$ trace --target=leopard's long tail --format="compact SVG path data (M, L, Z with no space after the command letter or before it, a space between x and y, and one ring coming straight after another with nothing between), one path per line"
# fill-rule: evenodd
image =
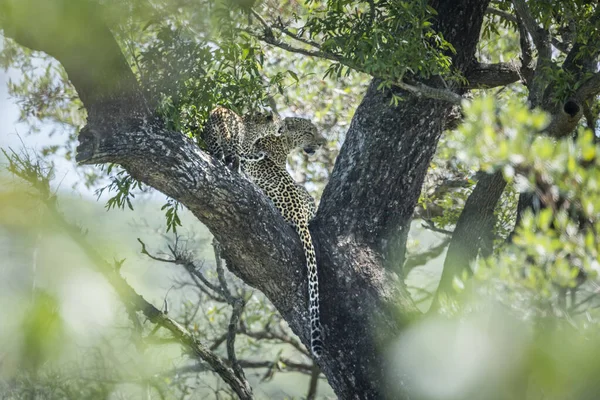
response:
M323 352L322 327L320 321L320 307L319 288L316 257L311 235L307 224L304 226L297 226L296 229L303 245L307 265L308 287L310 326L310 344L312 354L317 358L321 356Z

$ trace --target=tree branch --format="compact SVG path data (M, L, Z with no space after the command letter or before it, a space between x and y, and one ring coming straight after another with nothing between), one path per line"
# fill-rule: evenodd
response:
M361 66L346 59L340 56L320 50L309 50L291 45L276 39L272 33L272 27L268 26L268 31L266 27L264 35L258 35L251 31L245 31L254 35L260 40L271 45L290 52L337 62L354 70L359 72L368 73ZM417 96L427 98L445 101L452 104L461 105L463 98L459 95L451 91L432 87L419 82L413 82L409 83L402 80L394 80L393 84L404 90ZM304 42L304 40L287 31L287 35L292 37L297 40ZM321 49L319 45L316 44L312 46ZM382 78L375 75L374 78Z
M577 101L581 103L592 100L596 96L600 93L600 72L594 73L582 83L575 93L574 97Z
M68 72L69 79L76 89L88 112L88 122L102 115L102 121L96 121L99 127L103 122L106 126L126 126L129 121L142 119L149 114L154 103L143 97L131 68L123 57L119 47L112 34L103 23L104 9L95 2L86 0L74 2L70 0L4 0L2 4L5 12L0 22L6 36L13 38L19 43L32 49L43 51L59 60ZM86 61L85 68L82 68L82 60ZM92 15L96 18L86 18ZM102 129L97 132L102 135Z
M550 58L549 39L549 33L540 27L531 13L525 0L512 0L513 5L515 8L516 13L523 23L524 27L531 36L541 58Z
M475 188L467 200L458 221L452 237L445 260L440 282L432 306L432 312L439 307L439 297L441 293L447 293L451 290L454 277L460 277L464 270L470 272L470 263L477 258L483 238L493 233L495 219L494 210L506 186L502 171L498 171L493 174L483 176L478 182Z
M313 364L311 375L309 383L309 389L306 398L306 400L314 400L316 397L318 382L318 381L320 374L320 370L318 366L319 365Z
M468 87L471 89L485 89L503 86L519 81L522 77L520 70L523 68L515 63L494 63L496 64L482 63L477 62L473 64L469 69L466 75L466 77L469 83Z
M406 277L410 272L411 270L417 267L424 265L428 262L440 256L449 244L451 240L451 236L449 236L442 239L440 243L436 245L431 247L425 251L408 257L403 268L403 271Z
M241 314L242 314L246 303L240 298L231 294L224 274L224 270L222 264L222 260L220 256L221 252L220 246L217 241L213 239L213 246L217 273L222 292L232 308L231 316L229 322L226 343L228 359L236 375L239 379L246 380L243 369L237 359L235 349L235 341Z
M140 311L153 323L168 330L179 342L198 358L210 365L211 369L221 377L241 399L253 399L252 392L250 385L245 379L241 379L215 355L181 325L148 302L131 287L114 267L104 259L96 249L86 241L80 229L68 222L58 209L55 196L51 196L49 180L28 172L27 163L19 163L19 159L12 158L10 171L28 182L39 192L40 198L48 209L50 214L56 223L84 253L93 264L96 269L106 278L113 288L126 309Z
M524 0L513 0L513 5L515 8L518 18L521 41L521 45L524 56L531 57L530 50L525 48L524 45L528 44L527 33L532 37L535 46L538 52L537 64L532 74L531 78L527 80L527 86L529 90L529 100L532 107L540 105L543 98L543 94L546 83L543 74L547 68L554 67L551 58L551 54L550 37L549 33L538 25L530 11L528 6Z
M517 18L512 13L502 10L491 7L486 8L486 13L498 16L508 21L515 23L517 23Z
M169 247L172 254L172 259L169 259L156 256L149 253L144 242L139 238L137 238L138 242L142 245L141 253L156 261L175 264L178 265L182 265L194 280L199 289L213 300L219 302L225 302L226 300L222 291L219 287L213 284L203 275L195 264L188 255L178 252L177 247L173 248ZM207 291L203 286L205 286L217 294L216 295Z
M239 333L244 334L244 335L257 340L276 340L288 344L292 346L298 351L306 356L310 357L310 353L299 342L293 338L283 333L275 332L265 326L265 330L259 331L252 331L248 330L246 326L242 325L240 328Z

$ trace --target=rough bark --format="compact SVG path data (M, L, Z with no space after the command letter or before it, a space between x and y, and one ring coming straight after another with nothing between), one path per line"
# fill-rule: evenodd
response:
M304 263L299 239L266 198L247 180L216 162L181 134L166 130L161 122L151 115L145 99L110 32L97 17L92 3L82 1L74 11L69 0L5 0L0 2L8 11L1 21L6 33L25 46L52 54L65 68L88 112L87 126L81 131L77 159L81 163L118 163L135 178L181 202L212 232L221 245L234 273L268 297L304 344L309 343ZM399 334L404 320L418 313L400 277L410 219L428 166L442 131L443 121L451 110L451 105L438 100L419 99L404 92L406 100L398 107L390 106L391 91L378 91L374 81L355 115L329 183L324 192L318 214L311 227L320 270L322 317L325 334L325 353L318 363L339 398L382 398L388 392L380 347ZM439 12L437 26L457 51L453 58L456 69L464 72L473 57L487 0L433 1ZM398 393L396 398L409 398L408 393ZM48 11L47 4L56 6Z
M439 294L451 292L453 277L462 275L463 271L471 272L470 264L478 255L483 240L492 233L495 221L494 214L495 208L506 186L502 171L497 171L496 173L482 177L469 197L459 218L453 233L453 237L448 249L439 286L432 306L433 311L439 306Z
M521 80L520 66L514 63L498 63L494 64L475 62L470 67L466 76L469 82L469 88L476 89L481 89L492 88L500 86L504 86Z
M369 247L382 256L384 266L393 271L400 271L404 260L404 253L409 222L421 189L424 177L442 132L443 122L453 111L450 103L411 96L407 93L398 93L407 99L397 107L390 107L391 91L378 91L376 80L371 85L363 101L355 114L345 142L336 161L329 183L324 191L317 217L318 222L332 229L330 233L341 242L354 241L357 245ZM473 59L481 25L488 2L475 0L455 1L431 1L431 6L439 12L435 25L457 51L453 56L453 65L458 71L466 72ZM429 86L444 85L433 78Z

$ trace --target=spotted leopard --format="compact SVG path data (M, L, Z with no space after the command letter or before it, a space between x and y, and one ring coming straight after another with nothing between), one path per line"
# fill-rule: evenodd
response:
M232 110L222 107L217 107L210 112L205 128L202 132L201 137L207 147L208 152L234 170L240 171L240 158L248 158L255 161L263 157L262 153L249 154L256 140L266 135L279 135L281 122L277 116L271 113L254 112L240 116Z
M273 202L284 218L295 229L301 240L305 254L308 276L308 286L311 346L311 351L316 357L320 357L323 351L322 330L320 319L320 301L316 257L311 235L308 228L310 220L314 217L316 209L314 201L303 186L297 184L285 169L287 155L293 148L302 147L307 153L311 154L324 143L324 139L319 137L316 127L308 120L300 118L286 118L283 122L280 136L267 136L257 140L252 153L265 155L261 160L251 162L243 161L243 170L251 179Z
M304 152L310 155L312 154L325 143L325 139L320 136L315 125L307 119L294 117L288 117L282 121L280 129L281 134L277 136L272 135L264 136L257 140L251 152L247 153L248 158L253 157L253 159L247 161L258 161L267 154L270 159L279 167L285 170L288 155L296 148L302 148ZM304 202L308 205L309 213L309 221L313 218L316 212L316 207L314 199L303 186L296 183L298 190L302 196Z

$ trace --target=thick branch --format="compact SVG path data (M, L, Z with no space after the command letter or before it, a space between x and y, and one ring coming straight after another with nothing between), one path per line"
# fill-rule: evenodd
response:
M541 104L546 83L544 77L547 69L555 66L551 59L551 54L550 37L549 33L538 25L530 11L527 3L523 0L513 0L513 5L515 8L518 20L523 59L531 57L531 50L529 46L528 33L532 37L534 45L538 52L537 64L531 76L527 81L527 86L529 90L529 101L533 108ZM524 65L526 64L524 59Z
M42 51L58 59L68 72L69 79L76 89L88 112L88 119L102 117L103 121L97 121L99 126L103 122L108 126L120 125L124 126L131 120L140 119L149 113L149 109L143 97L133 74L112 34L102 22L103 9L93 1L85 0L74 1L70 0L3 0L0 5L5 13L0 20L1 28L5 30L5 35L32 49Z
M520 72L521 67L514 63L497 63L493 64L483 63L474 63L469 69L466 75L470 89L481 89L492 88L500 86L504 86L521 80L522 76Z
M577 101L581 103L594 100L592 99L600 93L600 72L596 72L586 79L582 84L577 90L574 97Z
M586 103L593 101L600 92L600 73L595 71L597 70L596 59L598 50L596 54L592 54L588 60L580 60L576 63L584 62L587 64L593 64L587 66L583 65L579 68L573 65L576 56L573 56L573 60L567 64L567 59L562 67L566 70L579 70L573 74L583 81L577 90L567 99L563 103L559 102L557 103L554 97L555 83L551 83L545 91L542 107L551 114L552 118L550 123L544 132L551 136L559 138L567 136L572 133L577 126L584 113ZM589 77L585 78L582 76L587 68L593 68L593 72ZM581 46L577 42L569 55L571 55Z
M469 197L456 225L448 250L440 282L432 308L439 306L439 293L447 293L451 290L453 277L460 277L464 270L470 272L470 263L475 260L481 247L482 239L492 234L495 220L494 213L495 208L506 186L502 171L497 171L496 173L482 177Z
M431 247L425 251L411 256L412 257L407 258L403 271L405 276L413 269L420 266L424 265L428 262L440 256L449 244L452 237L444 237L440 243L436 245Z

